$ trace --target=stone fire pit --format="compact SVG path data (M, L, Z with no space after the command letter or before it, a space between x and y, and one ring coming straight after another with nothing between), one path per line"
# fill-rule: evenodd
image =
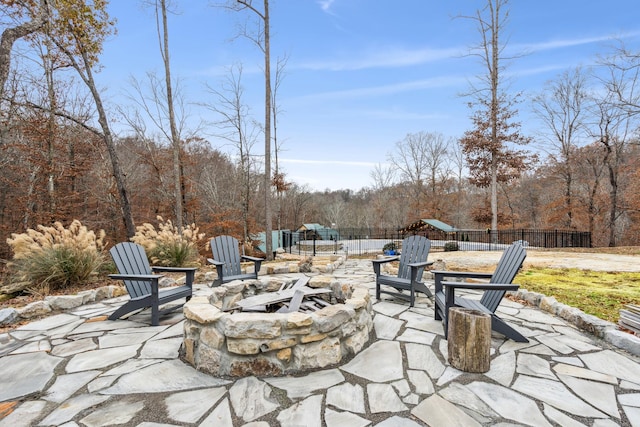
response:
M312 288L330 288L332 293L322 295L323 299L332 304L317 311L282 313L229 311L237 301L266 292L274 292L296 281L292 279L287 281L264 278L258 280L230 282L214 289L210 297L194 297L184 306L185 324L184 340L181 349L181 358L201 371L220 376L276 376L335 365L356 354L368 345L372 328L371 302L368 289L361 285L340 282L330 276L317 276L310 279L308 286Z

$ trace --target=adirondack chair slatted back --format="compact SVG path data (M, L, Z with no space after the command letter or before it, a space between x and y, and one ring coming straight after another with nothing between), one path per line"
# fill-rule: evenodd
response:
M239 252L238 240L231 236L221 235L211 239L210 243L214 260L224 262L223 271L224 276L235 276L241 274L241 260Z
M411 269L407 264L415 263L426 262L430 249L430 240L422 236L415 235L406 238L403 240L401 254L399 262L398 277L404 279L411 279ZM420 282L425 268L419 268L417 275L416 280Z
M519 242L515 242L504 251L497 265L494 273L489 283L504 284L511 284L516 275L521 267L523 262L526 257L526 250ZM479 302L494 313L500 303L506 291L502 290L486 290Z
M110 254L114 262L117 269L120 274L129 274L146 275L153 274L144 249L141 245L130 242L123 242L117 244L110 249ZM151 292L151 286L148 281L128 280L123 280L124 284L131 298L134 298L150 294Z

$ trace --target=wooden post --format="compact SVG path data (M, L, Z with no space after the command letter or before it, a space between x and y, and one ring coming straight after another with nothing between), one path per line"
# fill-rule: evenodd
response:
M448 316L448 360L451 366L455 368L466 372L481 373L487 372L490 367L491 329L491 316L478 310L467 309L465 308L454 307L449 309Z

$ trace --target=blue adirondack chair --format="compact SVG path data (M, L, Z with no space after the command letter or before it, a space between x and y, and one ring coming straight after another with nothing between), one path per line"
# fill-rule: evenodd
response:
M217 277L210 286L214 287L235 280L240 280L257 279L258 273L260 269L263 259L244 255L240 255L239 250L238 240L231 236L222 235L211 239L210 242L213 258L208 258L208 262L216 266ZM243 261L254 262L254 271L249 273L243 273L241 263Z
M529 342L524 336L498 316L495 312L507 291L513 291L518 289L519 285L511 284L526 257L526 251L520 242L513 242L503 253L493 273L441 271L433 271L435 285L435 320L443 320L445 338L448 332L447 314L450 307L460 307L478 310L491 316L492 330L496 331L517 342ZM457 289L478 290L484 291L480 300L461 297L454 294ZM488 283L474 283L455 281L444 281L445 277L455 280L471 278L476 279L490 279Z
M427 261L428 256L430 249L430 240L425 237L416 235L405 238L402 243L402 247L400 256L396 256L373 260L373 266L376 277L376 298L379 300L382 293L390 294L401 298L406 299L410 302L410 306L414 306L416 292L421 292L431 297L432 293L422 281L422 277L425 267L433 263ZM386 275L381 273L381 264L399 260L399 266L397 276ZM402 292L404 289L410 292L407 294ZM391 287L400 291L386 289Z
M150 307L152 311L151 322L153 326L158 325L160 315L179 308L185 304L173 305L166 309L160 310L160 306L172 301L184 298L186 303L192 296L192 286L197 268L169 267L151 267L144 249L141 245L129 242L124 242L116 245L109 250L119 274L109 274L110 278L123 281L131 299L109 316L109 320L116 320L128 313ZM159 290L159 279L163 277L155 272L177 272L186 274L186 280L184 285Z

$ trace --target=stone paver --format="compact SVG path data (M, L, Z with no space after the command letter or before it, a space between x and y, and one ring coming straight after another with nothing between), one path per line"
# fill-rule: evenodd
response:
M4 358L0 359L0 377L2 380L2 386L0 389L0 401L6 401L38 392L43 390L46 385L54 376L54 370L63 360L62 358L51 356L44 352L36 352L2 357Z
M365 411L364 390L362 386L358 384L343 383L343 384L329 388L327 391L326 400L327 405L346 411L363 414Z
M371 383L367 385L367 392L369 399L369 406L372 413L389 412L393 412L391 413L406 411L408 409L398 396L390 384L383 384Z
M414 408L410 413L429 425L438 426L473 427L482 425L476 421L462 410L448 401L437 395L433 395L423 401Z
M404 377L404 373L402 367L402 357L400 344L396 342L383 340L375 342L368 348L362 351L351 361L342 367L343 370L350 373L374 382L385 382L399 379Z
M0 427L60 425L94 427L110 425L145 427L179 426L254 427L282 426L355 427L475 426L514 425L547 426L640 426L640 358L579 330L559 316L505 299L498 312L530 339L530 343L516 343L494 333L490 371L484 374L471 374L449 367L442 323L433 319L433 302L421 295L414 307L386 296L381 303L372 298L374 339L362 351L343 364L311 372L279 377L218 378L199 371L178 358L184 327L181 311L162 317L161 325L151 328L148 310L118 321L99 320L127 299L121 297L68 309L0 335L0 403L9 408L0 413ZM374 278L370 260L350 260L333 272L334 277L367 286L374 295ZM205 297L215 291L204 284L196 285L196 294ZM291 275L270 275L273 280Z
M171 420L182 423L195 423L226 395L226 388L222 387L214 388L195 390L172 394L165 399L168 415Z

